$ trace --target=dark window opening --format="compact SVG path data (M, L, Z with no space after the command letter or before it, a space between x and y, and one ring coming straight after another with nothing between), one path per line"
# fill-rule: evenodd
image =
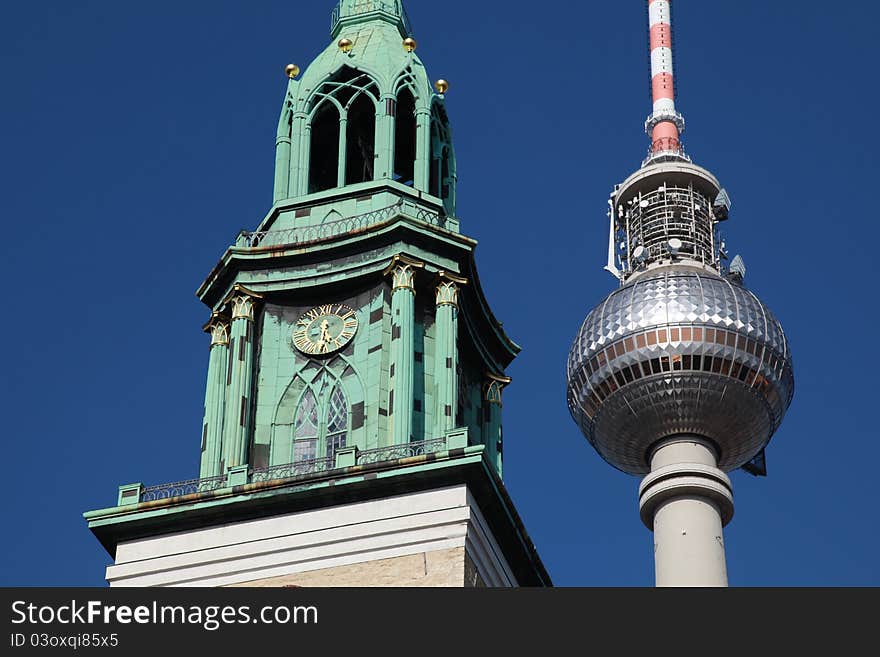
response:
M335 188L338 184L340 120L338 112L333 104L325 101L313 117L311 128L309 187L309 194Z
M394 173L393 179L409 186L414 186L417 134L417 128L415 112L415 98L408 89L403 89L398 96L396 111L395 132Z
M346 146L346 184L354 184L373 180L374 176L375 152L375 104L365 95L361 93L348 110L348 116Z
M350 67L346 66L341 69L328 81L334 90L333 94L342 106L346 106L360 88L369 88L372 93L373 82L364 74Z

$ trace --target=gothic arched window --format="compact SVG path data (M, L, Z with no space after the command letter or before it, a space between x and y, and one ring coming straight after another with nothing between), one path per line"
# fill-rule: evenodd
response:
M455 183L456 179L455 162L448 120L445 110L442 106L435 103L432 109L430 138L431 136L431 158L429 178L429 193L440 198L444 201L444 208L448 213L453 214L455 207Z
M309 193L319 192L349 184L368 181L374 179L376 107L379 93L377 83L368 75L348 66L344 66L318 87L310 102L312 114L310 120L311 138L309 156L308 187ZM340 127L344 120L346 130Z
M399 92L396 105L395 130L394 179L408 186L414 186L417 134L417 125L415 112L416 108L415 98L409 89L405 87Z
M337 382L332 387L323 381L317 395L311 386L306 389L301 398L294 420L294 445L293 454L295 462L324 458L332 459L336 451L346 446L349 427L349 409L348 402L341 383Z
M348 115L346 145L346 184L352 184L370 181L374 179L376 109L374 103L367 94L361 93L354 100L348 109Z
M329 101L325 101L317 110L312 120L311 127L309 180L309 193L317 192L335 188L338 184L340 121L339 113L335 105Z
M310 460L316 458L319 429L318 424L318 404L314 392L309 388L304 393L297 412L294 427L294 461Z
M347 400L340 384L336 384L330 397L327 412L327 424L326 451L328 458L337 450L346 446L346 440L348 431L349 417Z

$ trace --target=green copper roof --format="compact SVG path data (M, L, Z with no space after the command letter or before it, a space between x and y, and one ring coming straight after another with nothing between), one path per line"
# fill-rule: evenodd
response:
M405 41L409 26L401 0L343 0L333 13L333 39L300 75L289 80L279 119L276 146L275 203L302 199L330 189L347 190L362 196L365 190L355 190L352 186L369 181L379 186L395 180L420 193L429 202L439 201L445 215L455 216L457 171L444 93L437 93L413 44ZM362 177L357 175L359 150L347 147L358 138L353 130L366 134ZM398 121L414 121L414 144L402 139L403 149L399 154L396 129L407 135L408 126L398 127ZM374 105L376 132L363 128L365 100ZM326 144L339 140L338 157L332 157L334 149ZM334 118L338 119L339 129L335 131Z
M341 0L334 10L331 19L331 34L335 38L343 28L359 23L380 20L394 26L403 37L410 36L411 29L407 15L401 0Z
M321 54L311 63L298 81L291 81L291 90L297 89L299 98L305 100L317 86L344 66L348 66L370 74L377 79L382 93L394 95L396 85L405 77L410 77L415 84L422 106L428 106L434 91L420 59L415 53L409 53L403 48L399 27L395 22L387 20L388 13L371 11L367 13L354 15L351 20L341 18L334 32L334 37L347 38L353 42L352 50L348 53L342 52L335 41L329 44ZM382 4L377 2L367 2L363 4ZM348 5L357 3L353 0Z

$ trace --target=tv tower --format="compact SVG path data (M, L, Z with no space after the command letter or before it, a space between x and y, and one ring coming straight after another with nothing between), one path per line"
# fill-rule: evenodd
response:
M654 109L644 125L652 143L642 167L615 188L609 201L610 236L607 268L622 284L587 316L571 348L567 368L569 410L590 443L608 463L629 474L644 476L639 489L640 518L654 533L656 586L727 586L723 531L735 512L731 482L726 473L742 467L755 474L765 474L763 452L791 403L794 387L791 353L783 329L767 307L743 284L745 268L739 255L729 264L718 226L729 218L730 198L711 172L692 163L679 141L686 125L674 102L671 0L648 0Z

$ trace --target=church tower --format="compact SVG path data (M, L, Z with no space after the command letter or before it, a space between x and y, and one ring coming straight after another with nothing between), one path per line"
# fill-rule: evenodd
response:
M111 586L549 586L550 580L503 485L502 390L511 382L504 372L519 350L491 312L480 285L474 258L476 242L460 232L456 211L456 163L445 99L448 83L429 80L401 0L342 0L332 14L331 44L303 71L291 63L277 131L273 206L256 230L239 234L196 292L210 311L205 327L210 343L199 478L161 486L121 485L116 507L85 513L90 528L115 560L106 573Z

